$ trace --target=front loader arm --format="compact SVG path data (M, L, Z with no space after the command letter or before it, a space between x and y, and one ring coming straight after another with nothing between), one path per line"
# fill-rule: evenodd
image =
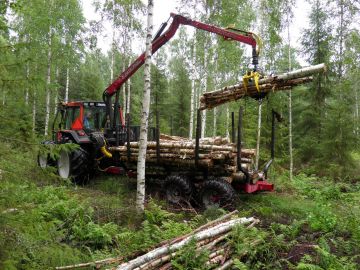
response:
M233 40L241 42L252 46L253 50L253 63L255 70L258 63L257 55L258 57L257 45L257 41L256 36L249 32L242 32L245 34L241 34L232 31L200 22L199 22L177 14L172 13L170 14L173 19L171 24L164 34L160 35L152 41L152 54L153 54L166 43L174 36L178 28L182 24L191 26L196 28L202 30L209 32L214 33L223 37L227 40ZM103 97L108 99L115 94L128 79L144 64L145 60L145 51L109 86L107 88L104 92Z

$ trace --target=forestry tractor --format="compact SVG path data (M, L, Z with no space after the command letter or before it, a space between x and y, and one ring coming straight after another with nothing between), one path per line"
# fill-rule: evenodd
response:
M148 152L146 158L146 171L147 177L161 179L162 186L167 198L171 203L175 203L192 198L197 198L198 202L205 207L213 205L224 207L231 205L236 197L235 189L248 193L273 190L273 185L266 181L266 175L273 158L274 130L274 119L272 134L272 158L266 165L263 171L252 170L242 162L246 157L242 148L241 135L242 110L240 108L238 121L236 125L232 114L232 142L218 145L214 142L205 142L200 137L200 110L197 114L196 139L187 141L174 141L174 135L164 139L160 134L159 119L158 113L156 119L156 127L148 129ZM86 101L61 103L53 125L53 140L42 143L47 147L54 145L71 143L78 145L73 150L69 151L62 150L55 161L47 154L39 154L38 163L40 167L56 166L60 178L70 178L79 183L84 183L98 170L109 173L136 177L136 165L140 127L131 125L129 114L123 115L119 102L119 89L144 63L146 57L144 52L103 92L103 101ZM172 22L164 33L167 23L162 24L152 42L152 54L172 38L180 25L187 25L222 36L226 40L238 41L252 46L252 60L253 70L247 74L246 80L252 80L256 83L259 77L257 70L260 39L255 34L231 28L221 28L190 19L177 14L171 14ZM237 136L235 136L235 126L237 126Z

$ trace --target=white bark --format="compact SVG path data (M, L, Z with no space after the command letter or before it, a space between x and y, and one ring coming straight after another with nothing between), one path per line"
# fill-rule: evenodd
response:
M66 79L65 94L64 101L67 102L68 102L69 98L68 100L69 94L69 67L67 67L66 72Z
M145 58L144 73L144 89L142 107L142 111L141 120L139 153L137 167L137 186L136 207L138 212L140 213L144 211L145 193L145 165L147 145L148 122L149 114L151 83L151 44L153 28L153 0L148 0L148 10L147 25L146 48Z
M121 92L123 93L123 98L122 96L123 102L123 106L122 110L125 115L127 111L126 110L126 102L127 104L126 95L126 84L123 84L121 88ZM122 72L124 72L126 67L125 62L125 55L126 50L124 50L124 60L122 66Z
M36 124L36 91L34 88L33 99L32 114L32 131L35 132Z
M127 87L126 104L126 112L129 113L130 113L131 109L130 107L131 97L131 79L130 77L127 81ZM131 62L131 58L129 53L129 58L128 60L129 62L128 66L130 66Z
M50 115L50 101L51 95L50 91L51 75L51 61L52 53L51 48L52 44L51 39L52 31L50 27L49 34L49 44L47 62L47 71L46 90L46 107L45 122L44 135L46 136L48 135L48 131Z
M258 169L260 154L260 148L261 130L261 122L262 106L262 102L263 101L259 100L258 111L258 121L257 136L256 153L255 170L259 170Z
M29 63L27 63L26 68L26 87L25 100L25 104L28 105L29 103L29 83L30 85L29 78L30 69L29 67Z
M57 86L55 90L56 92L55 91L54 104L54 114L55 116L57 112L58 96L58 91L59 75L59 70L57 66L56 71L56 80Z
M205 49L204 56L204 75L202 87L202 94L204 94L205 93L208 86L208 69L207 71L208 65L207 66L208 56L208 51L209 50ZM203 138L205 137L206 129L206 114L207 110L203 110L202 112L201 127L201 138Z
M114 79L114 70L115 52L115 1L113 0L113 12L112 17L113 15L112 30L112 40L111 57L110 75L110 82L112 83Z
M191 92L190 111L189 133L189 139L192 139L193 135L194 120L195 104L195 79L196 81L195 70L196 52L196 48L195 39L194 41L194 46L192 58L192 70Z
M293 153L292 134L292 89L290 89L289 92L289 98L288 102L289 110L289 157L290 161L289 172L290 181L292 181L293 177ZM289 14L287 14L287 18L288 24L287 28L288 40L288 56L289 72L290 72L292 68L291 55L291 51L290 27Z
M240 218L229 221L199 232L194 235L190 236L179 242L177 242L171 245L166 245L155 249L126 263L124 263L117 267L116 270L131 270L157 258L158 258L166 254L168 254L180 249L182 247L187 244L193 239L199 242L205 239L225 233L231 230L235 226L241 224L246 224L254 221L254 218L250 217L251 218Z
M355 125L356 135L359 135L359 106L358 95L358 91L357 87L354 87L355 97L355 123L356 123Z

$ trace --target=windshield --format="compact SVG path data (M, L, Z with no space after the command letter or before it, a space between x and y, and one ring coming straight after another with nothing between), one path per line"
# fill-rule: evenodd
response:
M84 111L83 126L85 130L100 130L104 128L106 120L106 114L105 107L103 106L84 106Z

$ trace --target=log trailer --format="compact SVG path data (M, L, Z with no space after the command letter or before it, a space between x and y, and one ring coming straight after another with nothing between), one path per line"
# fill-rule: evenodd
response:
M192 141L170 141L174 138L161 138L158 113L156 119L156 128L149 128L149 136L146 173L148 177L155 177L160 178L167 198L171 203L178 203L184 199L197 198L201 205L206 207L210 205L217 205L224 207L231 205L236 196L235 189L248 193L254 193L258 191L273 191L273 185L266 181L266 175L273 158L274 132L274 119L272 133L272 158L266 165L263 171L252 170L243 163L251 159L248 152L242 148L241 134L242 116L242 111L240 108L237 126L233 123L235 118L232 114L232 142L224 142L219 145L200 139L201 122L199 109L197 115L196 139ZM53 140L44 142L46 146L69 143L79 145L71 151L61 151L58 158L54 161L48 154L38 154L38 165L43 168L55 164L60 178L71 178L77 182L85 182L98 170L110 173L136 177L137 146L141 127L130 125L130 114L123 115L119 102L119 91L122 85L144 64L145 58L144 52L103 92L103 102L95 101L61 103L56 117L53 124ZM232 40L247 44L252 47L252 61L253 69L245 79L257 81L258 77L257 70L260 40L255 34L231 28L227 29L221 28L190 19L181 15L171 13L172 23L164 33L167 23L162 24L152 42L152 50L153 54L173 37L180 25L187 25L222 36L225 40ZM235 137L235 125L238 129Z

